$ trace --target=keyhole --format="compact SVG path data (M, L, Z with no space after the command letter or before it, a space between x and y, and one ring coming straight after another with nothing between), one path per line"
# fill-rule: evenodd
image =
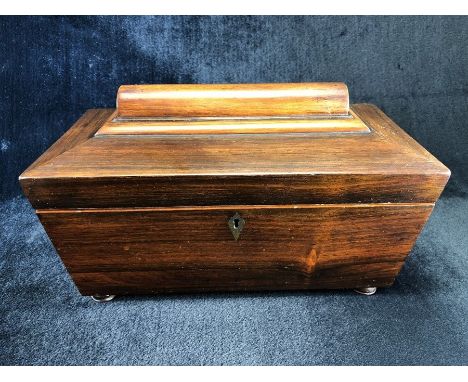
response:
M235 215L230 218L228 222L228 225L233 235L235 240L237 241L242 230L245 224L245 222L243 218L237 213L235 213Z

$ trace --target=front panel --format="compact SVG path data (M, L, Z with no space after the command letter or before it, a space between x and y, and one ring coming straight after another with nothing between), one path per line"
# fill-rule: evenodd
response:
M243 206L113 209L63 210L38 210L39 217L82 295L173 292L221 290L244 290L342 288L391 285L432 209L432 204L402 204L358 204L271 206Z

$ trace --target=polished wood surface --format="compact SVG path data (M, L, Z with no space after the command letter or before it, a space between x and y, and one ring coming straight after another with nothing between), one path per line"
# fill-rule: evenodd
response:
M200 290L298 289L321 288L336 288L348 286L389 285L393 280L432 209L433 204L373 204L368 205L250 206L230 206L191 208L169 208L45 211L38 210L39 217L81 292L85 294L101 293L106 294L164 292L178 292ZM237 212L246 222L237 241L233 239L227 220Z
M349 115L331 118L322 116L305 119L288 118L264 119L247 118L239 119L185 119L171 120L149 119L144 120L116 119L114 114L94 135L154 135L233 134L261 134L284 133L370 133L370 129L351 111Z
M346 85L341 83L302 83L300 84L252 84L216 85L137 85L120 87L117 98L117 110L96 133L96 135L142 135L221 134L301 133L318 132L324 133L343 132L370 133L369 129L349 108L349 97Z
M392 285L403 263L393 262L389 263L375 263L369 264L365 267L366 273L363 273L363 264L345 265L338 267L332 272L326 270L321 271L320 282L307 282L307 276L282 269L275 270L247 269L241 267L228 272L222 272L202 273L191 270L182 272L173 270L104 272L74 273L69 274L82 295L105 294L127 295L174 293L181 293L234 291L269 291L327 289L342 289L359 288L372 286L387 287ZM180 283L175 288L173 281L183 279L184 283Z
M173 206L192 206L242 204L250 205L336 203L396 203L403 202L426 203L434 202L439 196L448 177L443 175L396 174L392 175L376 174L320 174L315 176L309 175L218 176L192 176L136 177L131 176L115 177L84 177L68 178L24 179L22 183L23 189L34 208L42 209L49 208L93 208Z
M94 136L71 148L62 140L61 154L29 169L21 175L20 181L24 191L35 208L138 207L195 205L240 204L370 203L377 202L434 202L442 191L448 179L450 171L400 129L378 109L371 105L354 105L353 110L371 129L371 134L261 134L249 134L158 136ZM93 128L95 133L105 122L99 116L112 111L95 110L96 121ZM87 136L79 121L71 130Z
M305 116L318 114L323 115L347 115L349 110L349 96L347 86L342 83L273 83L271 84L250 84L168 85L125 85L120 87L117 96L117 114L119 118L150 117L162 117L166 118L181 117L238 117Z

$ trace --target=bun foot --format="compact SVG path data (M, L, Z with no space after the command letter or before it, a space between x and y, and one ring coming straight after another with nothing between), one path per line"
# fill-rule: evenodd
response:
M114 299L116 295L104 295L96 294L91 296L92 300L96 301L97 302L106 302L110 301Z
M367 295L367 296L375 294L377 289L376 287L365 287L361 288L358 288L354 289L355 292L363 295Z

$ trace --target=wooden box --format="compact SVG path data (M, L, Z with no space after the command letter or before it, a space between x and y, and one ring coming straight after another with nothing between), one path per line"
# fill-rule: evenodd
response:
M450 176L450 171L373 105L361 104L350 106L347 87L340 83L301 83L292 84L192 85L157 85L123 86L119 89L116 109L90 109L49 149L20 176L21 185L78 289L84 295L98 296L176 292L266 290L294 290L324 288L367 288L362 290L371 294L373 288L392 284Z

